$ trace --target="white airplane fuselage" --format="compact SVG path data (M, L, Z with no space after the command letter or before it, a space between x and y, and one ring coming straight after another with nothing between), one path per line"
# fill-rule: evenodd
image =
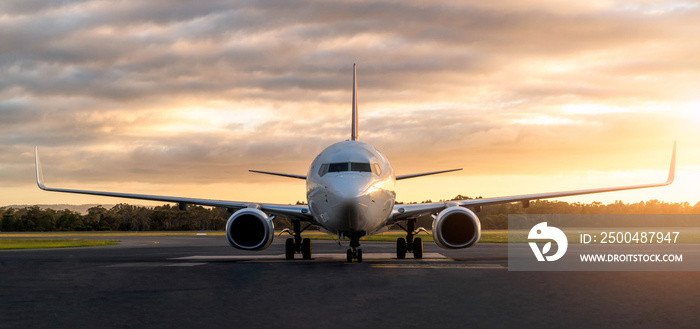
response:
M321 152L311 164L306 180L307 196L310 211L317 222L328 232L344 236L370 234L384 227L392 212L395 200L395 185L396 179L393 169L387 159L371 145L357 141L350 140L331 145Z

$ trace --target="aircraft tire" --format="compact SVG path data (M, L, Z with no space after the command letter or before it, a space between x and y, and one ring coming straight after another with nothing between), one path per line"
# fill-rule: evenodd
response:
M398 238L397 241L397 258L400 259L405 259L407 249L406 242L404 238Z
M293 260L294 258L295 250L294 239L292 238L287 238L285 244L285 256L287 260Z
M422 259L423 255L423 243L421 238L416 238L414 239L413 250L414 258L417 259Z
M302 253L303 259L311 259L311 242L309 238L306 238L302 240Z

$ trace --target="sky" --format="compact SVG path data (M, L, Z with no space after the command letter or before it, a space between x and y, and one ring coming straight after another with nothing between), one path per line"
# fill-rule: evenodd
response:
M666 180L673 141L678 141L677 180L670 187L563 198L567 202L636 202L650 200L697 203L700 197L700 1L441 1L270 1L71 1L5 0L0 3L0 204L117 203L125 200L44 192L35 186L33 147L39 146L47 186L244 201L290 203L305 199L304 181L248 173L248 169L305 174L313 158L328 145L350 138L353 62L358 64L359 140L374 145L388 157L398 175L462 167L464 171L397 182L397 201L447 200L459 194L484 197L658 182Z

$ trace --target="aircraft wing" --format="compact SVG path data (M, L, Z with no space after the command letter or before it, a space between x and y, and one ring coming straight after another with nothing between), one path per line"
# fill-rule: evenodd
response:
M395 205L391 222L395 222L399 220L425 215L433 214L451 206L474 207L503 203L522 202L525 206L531 200L546 199L551 198L600 193L627 190L666 186L674 182L675 174L676 144L674 143L669 171L667 180L662 183L645 184L615 187L598 188L566 191L541 193L510 196L463 200L420 204Z
M207 206L221 207L235 210L243 208L257 208L269 214L291 217L309 222L315 222L307 206L305 205L288 205L276 204L256 203L232 201L178 197L113 192L94 191L73 189L51 188L45 186L43 176L43 172L38 152L38 148L35 148L35 159L37 184L40 189L47 191L69 193L92 195L112 197L176 203L182 208L188 204Z

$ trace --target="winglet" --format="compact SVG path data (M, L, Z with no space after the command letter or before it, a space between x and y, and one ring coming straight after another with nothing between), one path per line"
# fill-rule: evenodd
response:
M42 169L41 168L41 163L39 157L38 151L38 147L36 145L35 148L35 158L36 176L37 184L40 189L45 190L46 190L46 188L44 184L43 173Z
M356 68L356 64L353 64L353 88L352 111L352 125L351 140L355 141L359 141L358 130L358 112L357 91Z
M668 178L666 184L667 185L671 184L674 181L675 177L676 149L677 142L675 140L673 148L671 161Z

